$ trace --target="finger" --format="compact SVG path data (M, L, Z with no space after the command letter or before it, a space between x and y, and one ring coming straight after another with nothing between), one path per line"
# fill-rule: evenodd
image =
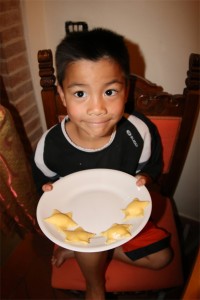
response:
M136 182L137 187L138 186L142 186L145 185L146 181L147 180L143 177L140 177Z
M51 184L46 184L44 185L43 185L42 189L44 192L51 191L53 187Z

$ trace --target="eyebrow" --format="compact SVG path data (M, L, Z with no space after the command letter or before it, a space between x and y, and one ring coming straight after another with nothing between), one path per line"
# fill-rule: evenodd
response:
M72 88L77 86L81 86L79 87L83 86L87 86L87 84L77 83L79 82L74 82L70 84L66 87L68 88Z
M87 84L75 82L72 83L67 86L67 88L80 87L86 87L87 85ZM105 83L105 86L108 86L115 83L122 85L124 84L124 82L120 80L114 79L109 82Z
M124 82L120 80L115 79L105 84L105 86L108 86L115 83L123 85L121 84L124 84Z

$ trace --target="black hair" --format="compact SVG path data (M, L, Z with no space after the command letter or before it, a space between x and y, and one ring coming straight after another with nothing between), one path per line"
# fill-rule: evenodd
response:
M127 82L129 77L130 71L129 60L129 56L127 48L125 44L123 36L109 30L100 28L97 28L90 31L73 32L66 36L57 47L56 52L56 60L57 76L58 82L61 87L65 76L65 71L68 64L75 61L83 59L89 60L96 61L104 57L110 58L116 61L119 65L124 73Z

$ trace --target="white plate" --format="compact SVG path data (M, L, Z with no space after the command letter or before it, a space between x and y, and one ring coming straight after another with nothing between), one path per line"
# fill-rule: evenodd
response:
M150 216L152 207L151 198L149 193L145 186L137 187L135 183L136 178L123 172L109 169L91 169L89 170L77 172L62 178L53 184L53 190L50 192L45 192L40 199L37 209L37 219L40 227L44 234L53 242L62 247L76 251L83 252L97 252L111 249L123 244L138 234L143 228L147 222ZM43 220L53 214L52 213L55 208L64 213L69 212L73 213L73 220L85 230L97 234L90 241L88 245L78 243L66 242L62 233L57 231L53 225ZM107 229L115 223L122 224L132 224L131 237L121 239L111 244L106 244L106 239L98 234ZM124 223L124 214L122 211L135 197L142 201L146 200L150 202L144 211L144 216L130 219Z

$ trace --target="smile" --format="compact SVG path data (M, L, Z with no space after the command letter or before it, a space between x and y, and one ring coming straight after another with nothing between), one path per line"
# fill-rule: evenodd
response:
M103 125L109 122L109 120L103 120L101 121L92 121L86 122L90 125L98 126Z

